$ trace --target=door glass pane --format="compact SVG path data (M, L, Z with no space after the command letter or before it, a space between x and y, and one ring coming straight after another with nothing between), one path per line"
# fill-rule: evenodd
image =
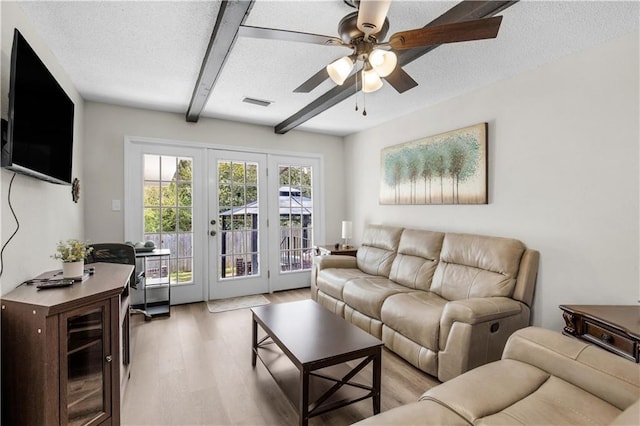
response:
M67 365L68 375L67 398L68 425L81 425L87 423L101 413L105 412L104 375L103 371L104 357L104 331L103 327L104 321L103 308L97 308L83 314L67 318Z
M279 181L280 185L278 197L280 222L280 272L308 270L312 267L312 212L313 208L312 187L312 167L293 165L279 165Z
M144 159L144 241L150 240L155 242L157 247L170 249L172 262L156 269L170 271L172 284L192 283L193 257L192 218L193 214L192 193L193 184L192 171L193 159L189 157L154 155L145 154Z
M220 183L218 187L219 224L218 279L231 279L235 277L243 277L259 275L258 249L259 245L258 206L258 164L253 162L220 160L217 164ZM224 183L232 180L232 185Z

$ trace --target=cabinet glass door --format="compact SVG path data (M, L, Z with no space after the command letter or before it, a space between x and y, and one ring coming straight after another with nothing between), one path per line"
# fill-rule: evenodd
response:
M61 406L61 419L66 419L67 425L79 425L96 424L110 416L110 395L108 391L110 362L110 357L107 353L109 347L108 340L109 333L105 328L108 323L108 305L104 303L67 313L64 317L61 336L66 336L66 347L61 357L61 386L66 380L66 392L62 391Z

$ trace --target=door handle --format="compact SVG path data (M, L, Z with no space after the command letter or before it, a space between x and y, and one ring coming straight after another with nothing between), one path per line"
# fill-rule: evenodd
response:
M214 236L216 235L216 231L213 230L209 232L210 236Z

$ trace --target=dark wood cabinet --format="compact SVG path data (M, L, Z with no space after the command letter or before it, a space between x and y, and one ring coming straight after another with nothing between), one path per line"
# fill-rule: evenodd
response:
M134 266L128 265L97 263L91 277L70 287L40 290L33 285L21 285L3 297L1 303L2 337L2 423L20 425L116 425L120 423L120 402L122 342L128 340L128 336L123 336L125 319L121 318L124 305L128 304L127 287Z
M560 305L565 323L563 333L569 335L577 337L601 347L622 357L638 363L640 359L640 306L634 305Z

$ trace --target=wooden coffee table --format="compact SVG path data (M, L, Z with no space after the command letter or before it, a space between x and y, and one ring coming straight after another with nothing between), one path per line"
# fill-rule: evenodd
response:
M295 366L299 373L296 391L290 401L299 409L300 425L307 425L310 418L327 412L372 397L374 414L380 413L381 359L383 342L322 307L312 300L294 302L267 305L252 308L252 365L256 367L256 359L260 358L277 383L278 379L271 370L268 355L274 352L267 346L275 344ZM318 370L355 360L364 359L340 378L334 378L324 371ZM372 362L373 366L372 387L351 381L363 368ZM309 402L311 381L333 384L324 390L315 401ZM359 390L358 395L346 399L333 397L345 386ZM258 340L258 323L267 335Z

